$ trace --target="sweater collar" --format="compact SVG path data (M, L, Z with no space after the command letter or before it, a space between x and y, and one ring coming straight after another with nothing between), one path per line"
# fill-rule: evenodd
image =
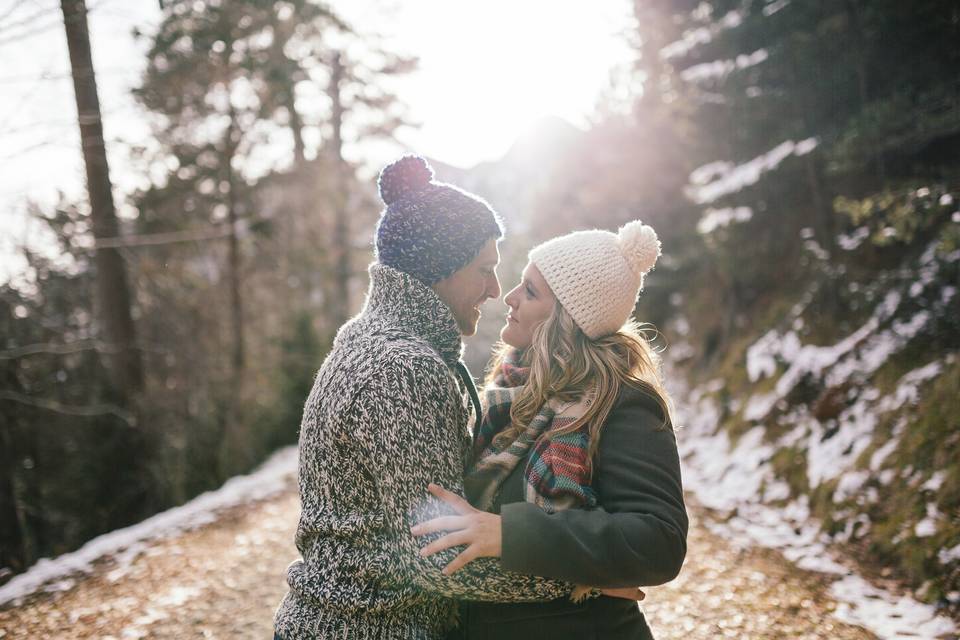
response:
M462 336L452 312L430 287L410 275L385 265L375 262L369 266L370 285L362 314L380 318L391 326L406 330L428 342L441 356L448 366L454 366L462 355Z

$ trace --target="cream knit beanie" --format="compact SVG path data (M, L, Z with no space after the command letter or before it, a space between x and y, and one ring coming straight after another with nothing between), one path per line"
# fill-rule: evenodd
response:
M594 339L614 333L628 320L634 309L639 292L643 287L644 276L651 270L660 254L660 243L653 228L638 221L632 221L620 228L617 234L602 230L579 231L547 241L530 250L529 260L537 266L559 301L589 338Z

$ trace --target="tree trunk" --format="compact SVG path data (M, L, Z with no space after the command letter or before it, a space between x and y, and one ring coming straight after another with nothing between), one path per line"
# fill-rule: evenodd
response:
M20 476L23 472L23 453L26 448L25 443L16 442L19 435L23 440L23 418L16 413L19 410L11 408L0 422L0 567L10 567L16 572L20 572L36 560L35 546L27 518L25 492ZM0 370L3 374L3 386L9 388L19 387L12 361L8 361ZM33 437L34 429L30 429L28 437ZM42 504L34 504L33 508L40 509Z
M245 366L245 347L243 309L240 281L240 259L237 232L238 228L236 193L236 179L233 172L232 163L236 148L234 137L236 135L235 114L231 106L230 121L227 132L225 167L228 186L227 201L227 215L230 232L228 236L228 278L230 294L230 313L233 341L231 363L235 375L239 376Z
M289 120L288 124L294 140L294 153L296 166L302 165L305 160L305 146L302 133L303 127L303 120L296 107L295 77L291 73L281 71L282 83L281 93L283 97L283 104L287 111ZM275 68L280 70L289 69L289 59L284 51L284 46L289 40L294 27L292 18L281 20L275 11L271 11L271 23L274 33L273 43L271 50L271 61Z
M858 0L847 0L845 4L849 25L850 39L856 59L855 67L857 76L859 105L862 110L869 103L869 80L866 62L866 55L861 16L861 8ZM875 175L879 189L886 181L886 168L882 150L877 153L874 161Z
M345 180L348 174L342 152L343 148L342 131L344 108L342 101L341 86L344 76L344 69L340 53L336 52L333 57L330 93L333 105L332 114L334 160L336 169L335 183L333 239L334 275L333 326L338 327L348 320L350 310L349 287L351 271L350 264L351 253Z
M232 163L239 145L239 136L238 117L232 101L232 76L230 59L233 49L234 38L228 21L225 30L227 34L222 59L222 81L228 104L228 126L224 135L223 154L222 160L225 180L227 184L226 202L229 231L228 240L228 266L227 273L230 303L230 321L232 338L231 365L235 387L235 392L239 392L239 385L245 365L245 346L242 298L240 280L240 261L238 237L237 194L237 180L233 170ZM222 17L228 20L225 12Z
M305 145L302 134L303 124L302 118L296 108L294 86L291 85L287 94L287 102L286 107L289 117L289 124L294 140L294 147L295 165L302 165L305 161Z
M247 468L249 460L249 447L242 408L247 396L245 386L246 343L241 280L241 259L238 234L238 189L241 179L235 174L232 163L237 154L242 134L236 109L232 102L232 79L235 71L230 59L235 41L229 21L225 29L225 48L223 54L222 83L227 96L228 127L224 135L223 156L223 173L227 186L226 195L228 234L227 276L229 292L229 315L232 338L228 395L221 400L225 403L223 414L223 437L219 453L220 475L223 480Z
M640 63L647 74L643 84L643 94L641 102L652 107L656 111L664 106L663 86L665 69L659 51L666 45L669 34L665 32L665 27L671 24L669 13L670 7L650 0L634 0L633 7L638 29L640 56Z
M103 136L101 115L91 54L85 4L84 0L61 0L75 92L94 234L95 239L118 237L118 224L113 200ZM110 349L106 357L113 384L126 401L143 387L143 372L140 352L136 348L135 329L131 313L131 297L124 264L118 249L104 247L95 249L95 283L97 315Z

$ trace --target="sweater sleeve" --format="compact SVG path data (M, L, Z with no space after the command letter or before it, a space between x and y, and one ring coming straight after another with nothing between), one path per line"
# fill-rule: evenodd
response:
M506 569L600 587L626 587L664 584L677 576L685 557L688 520L683 500L678 452L672 428L661 426L661 415L648 399L641 400L634 396L615 407L603 429L595 465L594 483L600 507L591 510L575 509L549 514L530 503L510 503L501 508L503 537L502 562Z
M387 533L385 561L393 566L381 567L385 586L396 587L413 584L424 591L446 597L503 602L547 601L569 594L573 587L563 582L505 571L496 558L480 558L447 577L440 571L465 547L459 546L425 558L419 556L420 549L441 534L416 538L409 532L412 525L450 512L445 505L431 496L426 487L431 481L463 496L463 438L455 418L459 409L452 406L449 373L442 363L420 359L406 362L384 362L376 380L364 386L356 400L360 423L357 427L375 471Z

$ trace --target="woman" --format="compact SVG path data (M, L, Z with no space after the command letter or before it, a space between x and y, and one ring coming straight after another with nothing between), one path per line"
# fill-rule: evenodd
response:
M563 580L580 585L572 597L544 603L515 604L468 602L462 606L461 633L473 638L653 638L640 609L631 601L599 594L598 589L663 584L678 575L685 553L688 522L683 501L678 455L670 417L669 400L659 373L658 360L639 326L629 320L645 276L655 264L661 248L653 229L635 220L614 233L594 230L575 233L548 241L532 250L520 284L504 297L510 310L500 335L503 343L486 381L484 417L475 435L474 464L464 480L469 502L432 484L430 491L453 507L459 515L437 518L414 527L414 535L447 532L421 550L424 556L461 544L466 548L445 570L451 573L481 555L499 557L507 570Z

